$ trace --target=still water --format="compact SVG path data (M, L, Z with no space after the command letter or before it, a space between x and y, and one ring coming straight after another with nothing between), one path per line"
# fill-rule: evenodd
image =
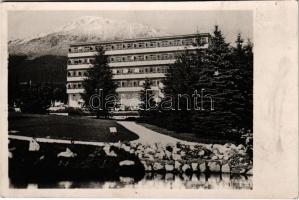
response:
M131 177L121 177L117 180L111 181L83 181L64 181L40 182L27 182L11 181L10 186L13 188L37 188L35 189L42 188L84 188L107 189L119 188L126 189L155 189L153 188L162 189L253 189L252 180L252 176L235 175L225 174L211 174L209 175L205 174L179 175L175 175L171 173L162 174L152 173L146 173L144 177L140 180L136 180Z

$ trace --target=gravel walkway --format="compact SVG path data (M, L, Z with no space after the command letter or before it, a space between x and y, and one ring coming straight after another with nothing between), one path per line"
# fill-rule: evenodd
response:
M165 135L159 133L149 129L132 121L117 121L117 123L121 125L130 131L138 135L139 137L140 138L131 142L139 142L143 144L153 144L157 143L166 144L174 144L178 142L190 145L198 144L200 143L190 142L186 141L175 138Z

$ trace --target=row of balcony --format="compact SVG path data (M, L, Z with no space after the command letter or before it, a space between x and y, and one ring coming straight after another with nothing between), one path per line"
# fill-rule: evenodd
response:
M153 48L135 49L123 50L105 51L105 54L109 56L116 55L138 54L145 53L154 53L179 51L190 50L203 49L208 47L208 43L204 45L199 47L197 46L179 46L165 47ZM79 57L92 57L96 55L96 51L87 52L82 52L72 53L68 53L68 57L70 58Z
M115 75L121 75L138 74L142 74L161 73L167 73L168 70L168 66L147 66L145 67L138 67L122 68L112 69L112 74ZM88 71L85 69L80 69L78 70L68 70L67 76L70 77L82 76L86 76L88 75Z
M113 75L112 79L114 80L131 79L138 79L155 78L165 78L165 74L163 73L150 73L148 74L129 74ZM84 80L88 77L84 76L74 76L72 77L67 77L67 82L79 82Z
M149 39L147 39L147 41L142 40L136 41L125 41L108 43L96 44L85 44L73 46L69 48L69 53L95 52L96 51L101 47L106 51L116 51L125 50L123 51L132 50L138 50L146 48L146 49L157 48L173 47L180 46L184 46L193 45L199 43L203 45L208 44L209 40L209 34L203 34L200 39L200 42L198 42L197 35L181 36L177 37L177 36L170 38L169 37L165 38L161 38L157 40Z
M138 92L142 91L143 87L120 87L116 89L117 94L118 93L125 92ZM67 89L67 93L70 94L80 94L84 93L84 89L82 88L78 88L74 89ZM157 86L152 86L151 89L157 91L159 90L159 87Z
M135 66L160 65L167 65L175 63L176 60L174 59L170 59L168 60L159 60L145 61L141 61L125 62L109 63L109 66L112 67L130 67ZM91 64L79 64L77 65L67 65L67 69L69 70L76 69L86 69L91 68L94 66Z

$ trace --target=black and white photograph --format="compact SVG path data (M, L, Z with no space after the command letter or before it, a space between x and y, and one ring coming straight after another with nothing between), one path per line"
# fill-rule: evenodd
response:
M7 11L7 129L8 133L7 152L8 188L13 189L128 189L203 190L252 191L255 187L254 181L255 175L255 134L263 135L262 131L255 131L254 112L255 103L260 98L254 98L255 72L261 72L255 65L256 47L254 28L254 11L249 9L180 10L104 9L99 6L91 10L19 9Z

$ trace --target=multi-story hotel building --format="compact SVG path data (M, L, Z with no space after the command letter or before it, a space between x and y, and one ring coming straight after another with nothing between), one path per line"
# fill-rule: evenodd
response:
M187 50L192 52L199 48L204 49L208 47L210 39L210 34L206 33L202 34L197 34L181 35L160 37L135 39L116 41L111 41L96 43L73 44L69 48L67 68L67 83L68 105L71 107L81 107L84 103L80 94L84 93L82 82L86 77L87 69L93 67L94 57L98 46L102 46L108 56L109 62L113 75L113 80L117 82L118 87L116 91L119 96L122 109L130 107L130 109L138 109L140 92L141 90L145 79L147 78L151 80L153 85L152 88L155 91L157 99L160 90L163 88L162 80L167 72L169 65L174 63L179 54ZM198 43L198 39L200 39L201 46L194 45Z

